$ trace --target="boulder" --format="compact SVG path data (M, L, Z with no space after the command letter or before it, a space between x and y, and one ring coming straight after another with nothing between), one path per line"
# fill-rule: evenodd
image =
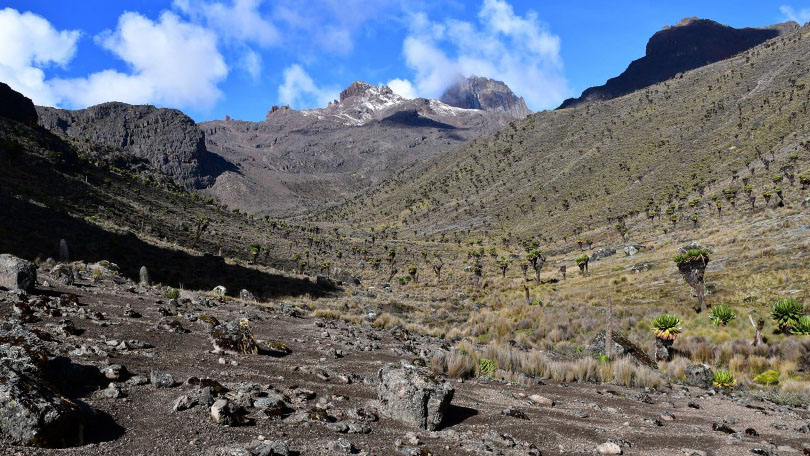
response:
M211 340L215 350L218 353L222 352L236 354L255 354L260 352L249 324L248 320L236 320L231 322L214 327L211 333Z
M653 268L653 264L649 262L641 262L630 267L630 271L637 273L650 270Z
M28 446L56 448L82 444L85 439L85 430L92 415L91 410L63 396L56 390L44 378L48 365L49 354L42 341L37 335L17 323L0 323L0 439L5 443Z
M37 275L36 271L37 267L33 263L8 254L0 254L0 286L13 290L31 291L35 287Z
M685 383L690 386L708 389L712 387L714 379L714 373L708 365L702 364L694 364L687 367L684 371L685 379Z
M597 261L612 256L616 254L616 250L612 248L606 247L608 248L601 248L596 250L590 257L590 261Z
M656 363L639 347L627 338L616 331L612 334L613 345L612 356L628 356L638 364L646 366L654 369L658 368ZM605 345L606 330L601 330L594 338L590 344L586 347L586 351L596 354L606 354Z
M626 256L632 256L636 255L639 251L645 248L645 246L638 244L629 244L623 248L623 250Z
M454 387L442 379L436 378L429 370L406 364L399 367L389 364L378 371L378 397L380 401L380 411L391 418L426 430L436 430L450 406L454 393Z
M255 297L251 292L246 289L242 289L239 294L240 298L241 299L245 301L256 301Z
M227 290L224 286L220 285L215 287L212 291L216 296L223 297L226 295Z

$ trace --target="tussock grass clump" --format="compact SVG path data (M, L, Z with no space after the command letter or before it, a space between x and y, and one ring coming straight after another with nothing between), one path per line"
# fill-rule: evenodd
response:
M382 329L389 329L397 327L404 327L405 325L404 321L400 318L395 316L388 313L382 313L372 324L375 328Z
M664 382L660 373L646 367L637 365L630 358L622 358L612 361L599 361L590 357L566 360L551 360L543 353L535 350L529 351L519 350L508 345L494 344L488 345L479 351L473 349L468 343L462 343L453 350L435 355L430 362L431 368L437 373L457 378L469 378L476 374L509 380L522 375L569 383L582 382L597 382L612 383L630 387L660 387Z

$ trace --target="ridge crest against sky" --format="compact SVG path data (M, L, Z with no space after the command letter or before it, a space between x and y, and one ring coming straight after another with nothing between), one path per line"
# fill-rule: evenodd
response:
M460 76L480 75L503 81L535 111L554 108L563 100L620 73L633 60L642 56L647 39L664 26L677 23L682 17L699 16L737 27L758 27L791 20L804 24L810 19L810 4L776 4L758 1L681 2L676 5L658 5L640 1L607 6L604 2L548 2L500 0L426 2L387 0L160 0L83 1L13 0L0 3L0 79L40 104L74 109L108 101L155 105L181 109L197 120L230 117L260 121L272 104L288 104L297 109L323 107L354 80L388 85L401 96L438 98Z

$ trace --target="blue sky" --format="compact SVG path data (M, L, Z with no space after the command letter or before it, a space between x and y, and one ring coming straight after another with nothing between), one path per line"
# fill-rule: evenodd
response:
M554 108L564 99L620 73L630 61L643 55L646 41L653 33L686 17L699 16L736 27L763 26L792 19L802 23L810 21L810 2L732 1L632 1L612 2L598 1L444 0L159 0L1 0L0 5L0 79L41 104L77 108L112 100L179 108L198 121L225 117L261 121L272 104L290 104L296 108L322 107L355 79L375 84L389 83L401 95L436 97L460 75L476 74L503 80L535 110Z

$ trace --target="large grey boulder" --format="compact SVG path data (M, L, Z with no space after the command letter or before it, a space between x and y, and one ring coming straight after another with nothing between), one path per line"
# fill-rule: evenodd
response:
M624 247L623 250L626 256L633 256L637 254L641 250L645 248L645 246L638 244L629 244Z
M380 411L385 415L393 419L427 430L436 430L449 409L454 393L454 387L445 381L434 376L429 370L406 364L399 367L389 364L378 371L378 397L380 401Z
M90 428L89 421L92 416L91 410L61 395L44 379L45 371L48 367L48 353L42 341L37 335L18 324L7 322L0 324L0 441L17 445L41 447L65 447L84 443L86 430Z
M0 286L13 290L19 290L30 291L35 287L37 275L36 271L37 267L33 263L8 254L0 254Z
M714 379L714 372L708 365L702 364L695 364L688 366L684 371L686 385L707 389L712 387Z
M597 261L612 256L616 254L616 250L612 248L606 247L608 248L601 248L596 250L590 257L590 261Z

